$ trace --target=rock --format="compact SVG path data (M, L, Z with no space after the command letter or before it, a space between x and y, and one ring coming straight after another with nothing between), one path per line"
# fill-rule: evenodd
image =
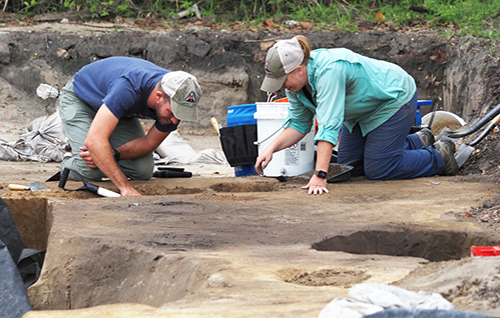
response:
M9 64L10 62L10 50L8 45L9 44L3 41L0 41L0 63L5 64Z
M370 21L365 20L360 22L359 21L358 26L360 28L368 28L372 26L374 24Z
M310 30L312 28L312 24L309 22L300 22L299 25L302 29L306 30Z
M202 16L201 19L202 23L205 24L215 24L216 22L216 17L214 16Z
M201 40L194 40L196 41L191 41L187 43L186 49L187 53L203 58L207 55L211 48L211 46L207 43Z
M70 58L70 54L64 49L59 49L56 53L58 57L66 59L69 59Z

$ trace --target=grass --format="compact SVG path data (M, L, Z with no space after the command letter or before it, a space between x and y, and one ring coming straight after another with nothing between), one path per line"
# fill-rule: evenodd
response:
M180 11L188 9L196 3L202 15L216 16L219 25L230 24L238 21L249 27L261 26L264 21L274 19L276 25L283 27L290 27L287 21L311 22L315 29L330 29L352 31L358 31L360 22L368 23L370 27L395 29L408 28L453 29L455 36L469 35L490 39L494 42L500 38L500 0L494 0L317 0L202 0L197 2L186 0L63 0L31 0L27 1L8 1L6 11L31 16L44 13L70 10L75 11L85 10L91 12L94 18L111 18L117 15L136 18L154 17L168 19Z

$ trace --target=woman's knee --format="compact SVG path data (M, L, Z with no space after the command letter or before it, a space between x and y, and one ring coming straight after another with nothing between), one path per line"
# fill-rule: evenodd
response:
M391 179L392 175L396 173L399 169L399 165L394 162L394 160L368 160L367 161L365 157L364 168L365 176L371 180L387 180Z
M382 180L384 175L381 172L377 167L371 167L370 169L366 169L365 167L365 175L368 179L373 180Z

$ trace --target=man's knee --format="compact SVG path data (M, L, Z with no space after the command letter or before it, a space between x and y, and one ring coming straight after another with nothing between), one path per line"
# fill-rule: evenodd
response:
M101 180L104 175L100 170L95 168L91 168L82 160L77 157L74 157L65 159L61 162L61 172L63 172L64 168L68 168L78 172L79 174L87 180L93 181L97 181ZM69 173L69 180L80 181L79 177L73 173Z
M124 162L121 162L120 167L121 169L128 178L136 180L148 180L152 178L154 166L154 162L152 154L151 155L147 155L143 157L132 160L128 160Z
M104 175L99 169L95 168L91 168L87 167L88 168L84 169L80 172L84 178L88 179L86 180L96 181L100 181L104 176Z
M149 165L142 165L138 167L137 166L135 173L135 175L131 177L132 179L141 180L150 180L153 174L153 166Z

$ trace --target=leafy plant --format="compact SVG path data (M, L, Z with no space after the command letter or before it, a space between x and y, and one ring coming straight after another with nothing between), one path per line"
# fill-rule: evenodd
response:
M32 7L36 6L37 2L37 0L31 0L30 2L26 1L23 2L23 3L25 6L25 8L21 11L28 12L31 8Z
M76 6L75 0L66 0L63 2L63 6L66 8L75 8Z
M28 15L40 14L48 12L75 11L90 11L93 18L105 18L117 15L136 18L154 17L168 19L183 10L188 10L196 3L202 15L211 15L216 16L220 24L225 23L229 25L237 21L249 26L255 26L273 18L281 18L279 24L286 26L286 21L293 20L310 22L317 28L358 31L357 23L361 21L373 21L383 23L387 26L398 27L426 27L438 29L445 34L450 27L457 36L470 35L491 39L492 43L500 38L500 30L495 25L495 19L498 20L500 15L500 0L359 0L355 1L343 0L229 0L123 0L32 0L14 1L6 1L6 11Z

